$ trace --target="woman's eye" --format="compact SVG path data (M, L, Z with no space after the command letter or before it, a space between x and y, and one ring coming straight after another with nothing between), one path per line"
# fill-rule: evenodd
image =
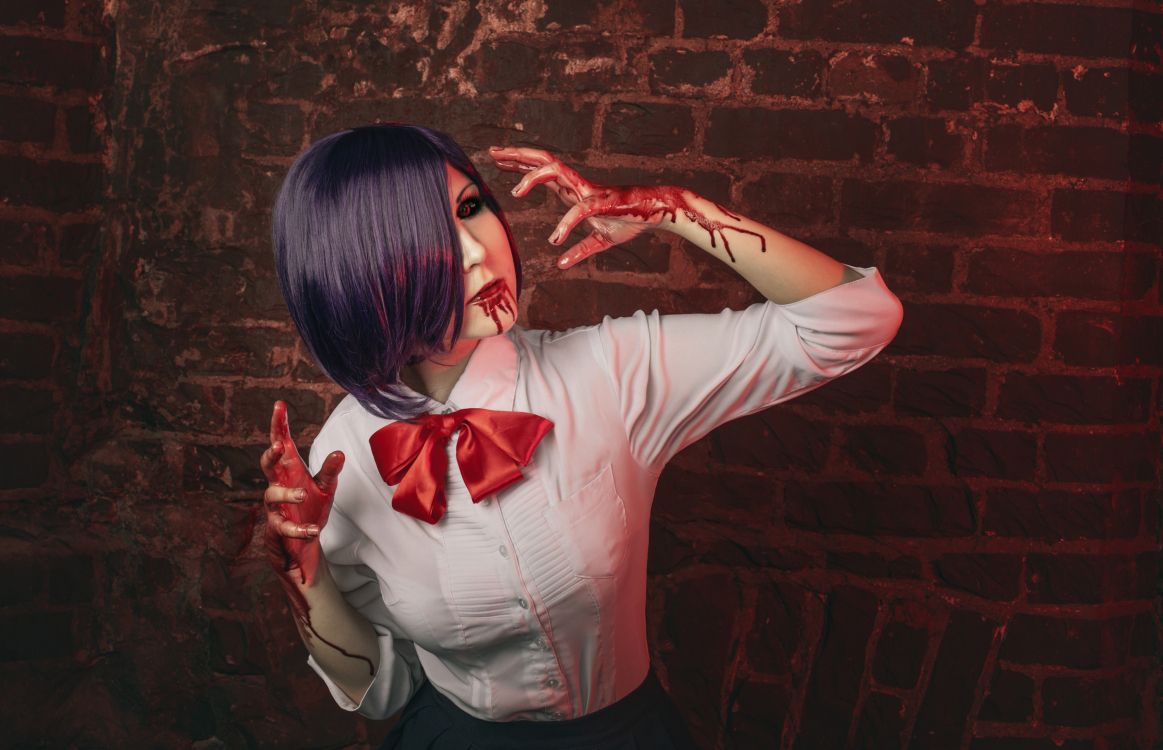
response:
M458 209L458 216L463 219L468 218L474 215L480 210L482 203L481 199L473 197L475 198L470 198L461 203ZM468 209L466 213L466 208Z

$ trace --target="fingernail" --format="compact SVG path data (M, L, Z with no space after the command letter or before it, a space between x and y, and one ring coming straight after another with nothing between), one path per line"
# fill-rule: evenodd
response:
M518 192L518 190L515 186L511 191L511 195L516 196L517 196Z
M303 489L299 489L294 492L294 497L301 500L306 498L307 492Z
M311 526L307 528L307 533L311 535L316 536L320 533L319 527L315 526Z

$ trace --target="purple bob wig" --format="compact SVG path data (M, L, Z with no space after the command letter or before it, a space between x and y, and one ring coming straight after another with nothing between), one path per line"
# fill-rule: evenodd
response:
M518 296L522 285L521 267L512 233L497 201L459 145L445 133L413 124L387 123L351 128L322 137L296 158L279 188L272 213L272 238L279 285L292 318L313 359L329 378L356 398L368 411L388 419L409 419L423 412L424 401L399 391L401 367L445 351L443 338L452 320L452 342L459 338L463 322L464 283L462 253L449 204L445 161L478 185L482 200L501 220L513 254Z

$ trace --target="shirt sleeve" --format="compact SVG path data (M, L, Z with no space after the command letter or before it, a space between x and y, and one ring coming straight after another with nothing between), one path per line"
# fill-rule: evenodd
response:
M376 674L360 702L356 703L337 685L309 653L307 663L323 680L336 703L344 710L357 713L372 719L387 719L404 707L422 684L424 675L412 641L401 637L389 627L390 617L374 571L359 560L359 549L363 536L359 528L338 509L344 485L342 472L334 505L319 537L324 558L337 587L348 603L370 622L377 635L379 665ZM312 475L318 472L324 458L332 449L323 447L318 440L311 447L309 465ZM356 483L348 481L349 492Z
M724 423L809 392L873 359L895 336L903 319L903 305L884 283L877 268L846 266L862 276L792 303L758 302L740 311L726 309L716 314L659 314L656 308L649 315L640 310L625 318L606 316L593 329L592 343L609 374L632 451L640 465L659 473L673 456Z

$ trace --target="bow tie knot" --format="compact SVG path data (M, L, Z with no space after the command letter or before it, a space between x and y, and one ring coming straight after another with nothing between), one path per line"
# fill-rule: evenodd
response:
M446 446L453 432L462 425L464 430L457 443L456 457L464 481L474 504L522 478L520 467L528 463L536 446L553 426L552 422L536 414L469 408L445 414L421 415L415 422L397 421L376 431L368 440L382 480L391 485L397 485L392 501L393 508L431 524L438 522L445 512L447 503L444 488L447 466Z

